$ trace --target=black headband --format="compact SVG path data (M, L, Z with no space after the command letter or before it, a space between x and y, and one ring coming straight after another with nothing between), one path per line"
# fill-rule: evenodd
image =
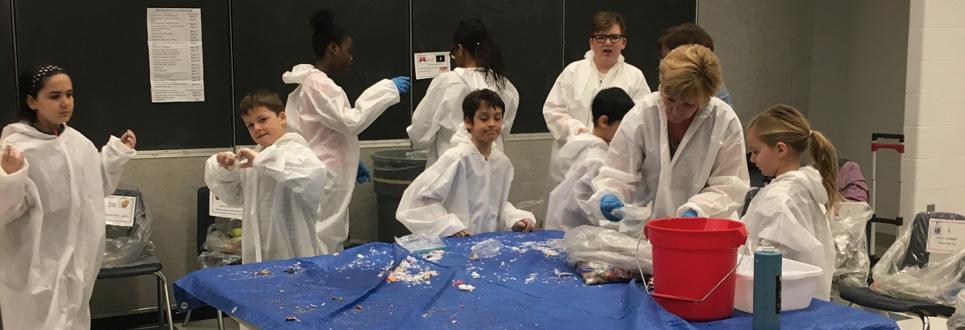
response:
M31 91L37 91L37 84L45 78L52 76L56 74L62 73L66 74L66 72L63 68L53 65L46 65L39 68L34 74L31 79Z

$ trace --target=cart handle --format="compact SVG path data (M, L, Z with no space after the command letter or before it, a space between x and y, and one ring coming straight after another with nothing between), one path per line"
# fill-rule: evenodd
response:
M904 143L904 134L879 133L873 133L872 136L872 141L876 141L880 138L887 139L894 139L899 140L899 143Z
M891 144L872 142L871 147L872 151L875 152L879 149L891 149L896 150L899 154L903 154L906 147L902 144Z

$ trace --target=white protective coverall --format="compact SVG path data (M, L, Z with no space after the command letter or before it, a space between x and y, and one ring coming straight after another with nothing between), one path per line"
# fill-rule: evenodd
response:
M46 134L25 123L15 123L5 127L0 135L0 151L8 144L22 152L26 161L22 169L9 175L0 169L0 284L0 310L3 314L3 329L90 329L89 303L96 278L100 268L105 246L105 219L104 198L114 192L123 171L123 165L137 153L126 146L114 135L99 153L90 140L77 131L67 126L59 136Z
M605 162L608 146L604 140L592 134L586 133L570 137L565 145L560 149L558 154L560 162L550 166L562 166L562 171L566 174L564 180L550 193L547 214L543 225L544 229L559 230L567 230L582 225L597 225L599 220L591 220L584 210L585 204L594 193L592 181L597 175Z
M510 189L514 174L514 169L508 157L494 147L488 160L483 156L473 144L457 144L441 156L438 162L424 171L404 192L395 217L414 234L424 234L428 236L447 237L466 229L473 234L509 230L518 220L529 219L531 225L535 226L533 213L515 208L508 200Z
M426 167L430 167L443 153L457 143L470 143L470 135L464 125L462 105L465 98L470 92L481 89L489 89L497 92L505 105L504 113L502 118L503 126L501 136L496 142L496 148L502 150L505 138L509 136L519 103L519 94L513 84L506 78L503 90L498 88L492 76L487 77L485 69L473 68L457 68L433 79L426 94L413 113L412 123L406 130L414 148L423 148L429 151Z
M567 138L577 135L581 128L591 132L593 127L591 106L594 98L599 90L614 87L623 88L635 103L639 103L651 90L642 72L637 68L625 62L622 55L618 58L618 63L604 75L600 74L593 60L593 50L585 53L585 59L574 62L568 65L558 77L543 106L543 113L546 124L555 139L551 153L550 166L547 178L547 194L564 179L564 173L552 165L560 161L558 154L559 150L566 142Z
M304 138L296 133L287 133L278 139L273 145L266 148L259 146L255 149L258 153L250 168L240 169L237 164L229 170L219 166L216 154L208 159L205 166L205 181L208 187L228 205L243 206L242 258L245 264L266 261L315 256L323 253L315 234L316 221L326 184L330 179L327 175L326 167L309 148Z
M349 232L348 208L355 185L360 154L358 135L389 107L400 101L400 94L395 84L389 80L383 79L363 92L353 107L344 91L324 73L308 64L300 64L284 74L283 79L286 84L300 84L288 97L286 108L288 131L301 134L319 159L324 163L333 179L328 184L315 230L319 241L322 255L341 251Z
M824 206L828 201L827 191L823 188L821 174L812 167L808 166L777 176L754 197L741 221L747 226L749 251L754 251L763 244L776 247L785 258L820 267L824 272L813 294L814 298L829 300L832 280L835 269L836 251L828 217Z
M713 97L708 104L698 109L674 156L671 157L666 114L659 90L649 95L625 116L610 145L605 165L593 182L595 192L585 211L594 215L598 219L604 219L600 207L600 201L604 195L612 193L625 203L640 206L653 202L650 219L680 216L688 210L693 210L701 217L738 219L736 212L741 205L749 186L742 126L736 114L727 104Z

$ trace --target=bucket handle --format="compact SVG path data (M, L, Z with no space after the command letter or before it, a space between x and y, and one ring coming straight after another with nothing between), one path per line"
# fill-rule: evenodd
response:
M739 257L737 265L733 268L701 299L697 299L673 295L664 294L655 292L651 293L651 296L668 299L699 303L704 301L718 289L720 285L722 285L725 280L735 272L744 260L743 255L747 245L747 239L745 238L744 244L740 248L741 250L738 254ZM648 293L651 289L649 285L645 282L643 283Z

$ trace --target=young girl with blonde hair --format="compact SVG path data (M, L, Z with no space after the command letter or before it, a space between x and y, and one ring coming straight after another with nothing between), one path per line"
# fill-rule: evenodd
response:
M841 198L836 185L838 166L835 148L824 134L811 128L805 117L796 108L778 103L753 119L748 127L747 141L752 153L751 161L757 165L765 175L776 177L771 183L760 191L747 208L747 213L741 220L747 226L749 247L753 250L763 245L775 246L785 258L817 266L823 269L824 273L812 296L827 301L830 297L831 282L835 265L835 249L827 210L836 206ZM801 166L801 157L806 152L810 155L812 165Z

